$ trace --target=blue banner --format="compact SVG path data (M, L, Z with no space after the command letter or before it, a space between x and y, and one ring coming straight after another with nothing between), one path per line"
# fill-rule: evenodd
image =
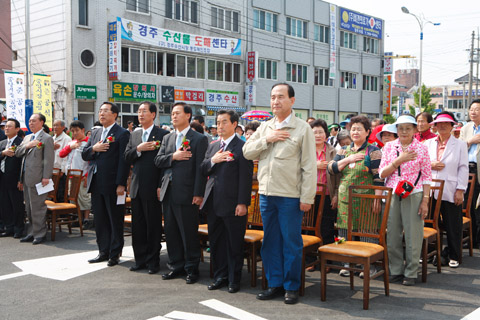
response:
M340 18L341 16L340 27L343 29L359 34L378 39L382 39L382 35L383 23L380 19L369 16L352 11L344 8L340 8Z

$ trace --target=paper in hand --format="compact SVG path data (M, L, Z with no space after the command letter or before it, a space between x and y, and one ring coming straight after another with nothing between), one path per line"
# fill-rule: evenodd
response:
M54 184L52 179L49 179L49 183L45 186L44 185L43 187L41 182L36 184L35 187L36 185L37 194L40 195L47 193L54 190Z
M126 192L124 192L123 195L117 195L117 203L115 204L120 205L124 205L126 201Z

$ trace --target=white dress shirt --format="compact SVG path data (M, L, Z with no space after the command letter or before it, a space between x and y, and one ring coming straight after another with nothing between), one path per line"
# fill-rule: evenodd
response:
M73 140L64 132L63 132L59 135L54 137L54 142L55 144L59 144L61 146L57 149L56 149L54 154L55 156L54 164L54 168L59 168L63 171L62 172L66 173L66 169L67 159L65 158L61 158L59 155L60 151L68 144Z

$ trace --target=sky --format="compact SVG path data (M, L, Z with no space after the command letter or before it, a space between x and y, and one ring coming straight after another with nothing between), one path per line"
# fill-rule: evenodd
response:
M394 70L419 67L420 45L420 27L414 16L402 12L400 7L405 6L410 12L419 16L423 15L428 22L441 23L438 27L431 24L424 25L422 81L426 86L449 85L455 84L454 80L468 73L470 68L469 59L469 50L471 46L472 31L475 31L475 38L477 38L480 25L480 7L477 1L467 0L446 1L420 0L389 1L373 0L329 0L334 4L369 15L383 19L385 23L385 42L384 51L396 54L416 56L416 59L395 59L393 63ZM476 65L474 65L474 77L476 74ZM478 43L475 39L475 49Z

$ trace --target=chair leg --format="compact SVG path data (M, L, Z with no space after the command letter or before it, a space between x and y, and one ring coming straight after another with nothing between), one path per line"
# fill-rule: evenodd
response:
M427 280L427 264L428 246L428 241L427 239L423 239L422 246L422 282L426 282Z
M441 254L442 245L441 236L437 233L436 247L437 263L437 273L441 273ZM440 263L438 263L439 261Z
M354 272L350 270L350 289L353 290L354 290ZM350 264L349 262L349 266L351 269L353 264L351 262Z
M257 251L256 242L253 242L252 244L251 251L252 249L251 256L251 287L256 287L257 275Z
M369 261L366 261L363 268L364 272L363 287L363 308L364 310L368 310L369 304L369 295L370 275L370 265Z
M326 259L325 259L323 254L321 254L320 261L321 283L321 301L325 301L326 299L326 285L327 281L326 268L325 263L326 265Z
M382 264L384 269L384 273L383 275L384 279L384 283L385 295L388 296L389 296L389 269L388 258L388 254L385 250L384 252L384 258L382 262Z
M472 228L472 223L470 220L469 225L469 255L472 256L473 256L473 245Z
M267 289L267 281L264 269L263 260L262 258L262 289L265 290Z
M83 215L81 211L79 209L78 211L78 220L80 232L82 237L83 237Z
M300 296L304 296L305 288L305 250L304 248L302 255L302 261L301 278L301 282L299 290L299 294Z
M53 212L51 214L51 221L52 225L51 232L51 241L55 241L56 225L56 214L57 213Z

